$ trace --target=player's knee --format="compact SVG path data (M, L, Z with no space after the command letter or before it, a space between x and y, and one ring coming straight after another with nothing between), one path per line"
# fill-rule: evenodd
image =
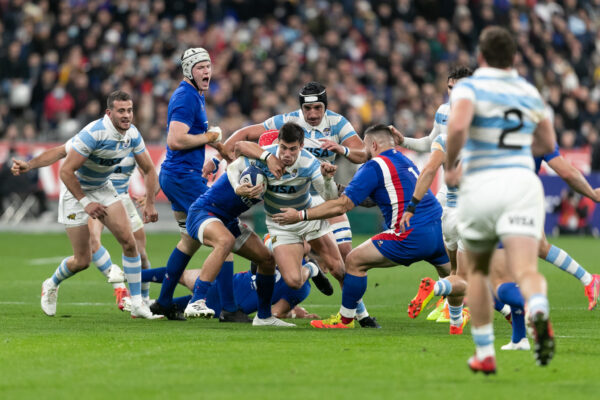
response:
M88 268L91 262L91 255L75 255L73 260L74 264L73 267L74 271L80 271Z
M294 290L297 290L301 288L304 282L302 277L300 274L296 274L298 275L284 277L285 282L287 286Z
M231 235L221 235L213 240L214 245L215 249L216 247L227 250L229 252L234 247L235 243L235 238Z

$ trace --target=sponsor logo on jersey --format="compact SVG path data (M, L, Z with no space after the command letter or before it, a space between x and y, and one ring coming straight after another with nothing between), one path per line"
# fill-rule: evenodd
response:
M534 220L532 217L524 216L510 216L509 219L509 223L513 225L532 226L534 226Z

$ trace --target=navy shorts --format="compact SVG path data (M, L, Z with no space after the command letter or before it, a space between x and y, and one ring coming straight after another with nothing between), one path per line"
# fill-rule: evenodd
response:
M214 213L202 210L203 211L194 211L188 214L186 221L186 228L190 236L197 241L201 241L198 235L200 227L204 221L211 219L217 219L221 221L225 226L232 234L237 239L242 233L240 229L238 217L232 220L225 220L221 218Z
M159 177L160 186L162 190L171 203L172 210L187 213L192 203L208 189L207 180L198 173L179 175L172 174L165 171L161 170Z
M388 259L398 264L407 266L419 261L426 261L434 265L442 265L448 263L449 259L444 245L442 232L441 221L436 222L423 226L412 227L402 234L398 234L391 230L385 231L372 237L371 240L379 252Z

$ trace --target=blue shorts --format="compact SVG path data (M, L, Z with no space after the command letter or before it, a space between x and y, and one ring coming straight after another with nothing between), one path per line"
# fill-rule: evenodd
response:
M225 220L221 218L215 214L211 212L205 211L194 211L189 213L186 220L186 228L190 236L194 239L198 241L202 242L199 237L198 233L201 226L204 221L211 219L217 219L221 221L225 226L232 234L237 239L241 234L238 217L232 220Z
M442 233L441 221L437 221L424 226L412 227L404 233L398 235L391 230L383 232L372 237L371 240L379 252L388 259L398 264L407 266L419 261L426 261L434 265L442 265L448 263L449 259L444 245Z
M193 202L208 189L207 180L198 173L193 173L182 175L171 174L165 171L161 170L159 176L159 183L162 190L171 203L172 210L179 211L187 213Z

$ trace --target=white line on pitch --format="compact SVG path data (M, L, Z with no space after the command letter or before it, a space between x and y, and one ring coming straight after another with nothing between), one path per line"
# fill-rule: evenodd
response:
M33 265L43 265L57 263L62 261L65 257L63 256L59 256L57 257L39 258L33 259L28 261L28 264Z

